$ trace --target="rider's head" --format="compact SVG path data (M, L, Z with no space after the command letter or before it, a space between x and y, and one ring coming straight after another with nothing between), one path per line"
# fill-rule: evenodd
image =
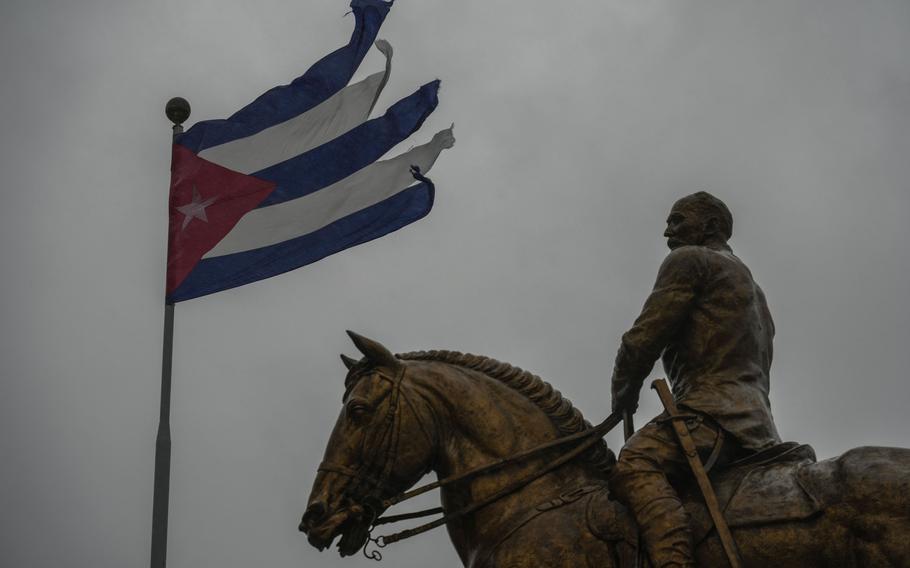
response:
M672 208L667 220L667 228L664 234L667 239L668 246L671 250L686 245L697 245L724 244L732 235L732 214L723 202L707 192L701 191L682 198L675 203Z

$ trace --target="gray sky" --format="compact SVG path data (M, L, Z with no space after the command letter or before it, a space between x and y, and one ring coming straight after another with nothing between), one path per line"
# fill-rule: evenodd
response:
M296 527L342 395L340 352L354 353L343 331L349 327L397 349L446 348L486 354L532 370L556 385L595 422L609 410L609 370L621 334L636 317L665 251L661 235L668 208L679 196L705 188L725 200L735 215L734 247L766 291L778 328L771 403L783 438L811 443L824 458L858 445L908 445L910 386L906 378L910 215L910 4L904 0L687 0L568 0L561 2L398 0L380 34L396 47L392 78L378 105L383 108L435 77L442 78L441 105L405 149L455 121L456 147L444 153L431 174L438 187L435 209L427 218L392 235L273 279L177 305L175 346L169 567L374 566L310 548ZM194 120L225 117L270 87L287 82L348 39L354 22L343 0L5 1L0 9L0 99L5 116L0 142L0 252L4 267L0 372L0 546L6 567L135 567L148 566L154 445L158 408L170 129L162 108L171 95L191 100ZM387 548L386 567L457 566L444 530ZM639 422L658 412L656 396L645 392ZM381 69L382 58L373 52L356 78Z

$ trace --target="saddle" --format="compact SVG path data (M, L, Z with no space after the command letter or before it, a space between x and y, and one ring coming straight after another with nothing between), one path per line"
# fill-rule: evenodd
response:
M712 471L710 476L720 505L730 528L806 520L820 513L823 505L804 484L799 473L802 468L816 462L816 454L810 446L788 441ZM621 505L611 499L607 490L602 490L589 497L586 512L588 525L591 532L604 540L627 543L634 551L639 533L631 516ZM693 482L677 489L690 518L694 542L696 546L714 531L714 525L697 485Z

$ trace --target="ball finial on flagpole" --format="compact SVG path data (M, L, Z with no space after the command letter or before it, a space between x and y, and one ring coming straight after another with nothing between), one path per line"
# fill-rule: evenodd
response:
M176 125L180 125L189 118L191 109L189 102L185 99L181 97L174 97L167 102L165 110L167 117Z

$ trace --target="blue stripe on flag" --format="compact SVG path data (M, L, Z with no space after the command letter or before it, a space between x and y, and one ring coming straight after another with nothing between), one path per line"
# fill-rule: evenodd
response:
M250 135L287 120L319 104L347 85L372 44L392 4L381 0L352 0L351 7L355 17L355 29L348 44L321 59L302 75L289 84L271 89L227 119L212 120L199 122L177 138L176 142L198 153L207 148Z
M250 175L254 177L276 183L277 187L259 206L260 208L298 198L328 186L352 174L377 160L397 144L404 140L419 128L438 103L439 79L420 87L418 91L396 103L381 117L368 121L337 138L305 153Z
M434 198L434 186L430 183L420 182L377 204L361 210L313 232L278 244L249 251L202 260L176 290L167 298L167 302L179 302L239 286L280 274L314 262L342 250L381 237L423 217L431 210Z

